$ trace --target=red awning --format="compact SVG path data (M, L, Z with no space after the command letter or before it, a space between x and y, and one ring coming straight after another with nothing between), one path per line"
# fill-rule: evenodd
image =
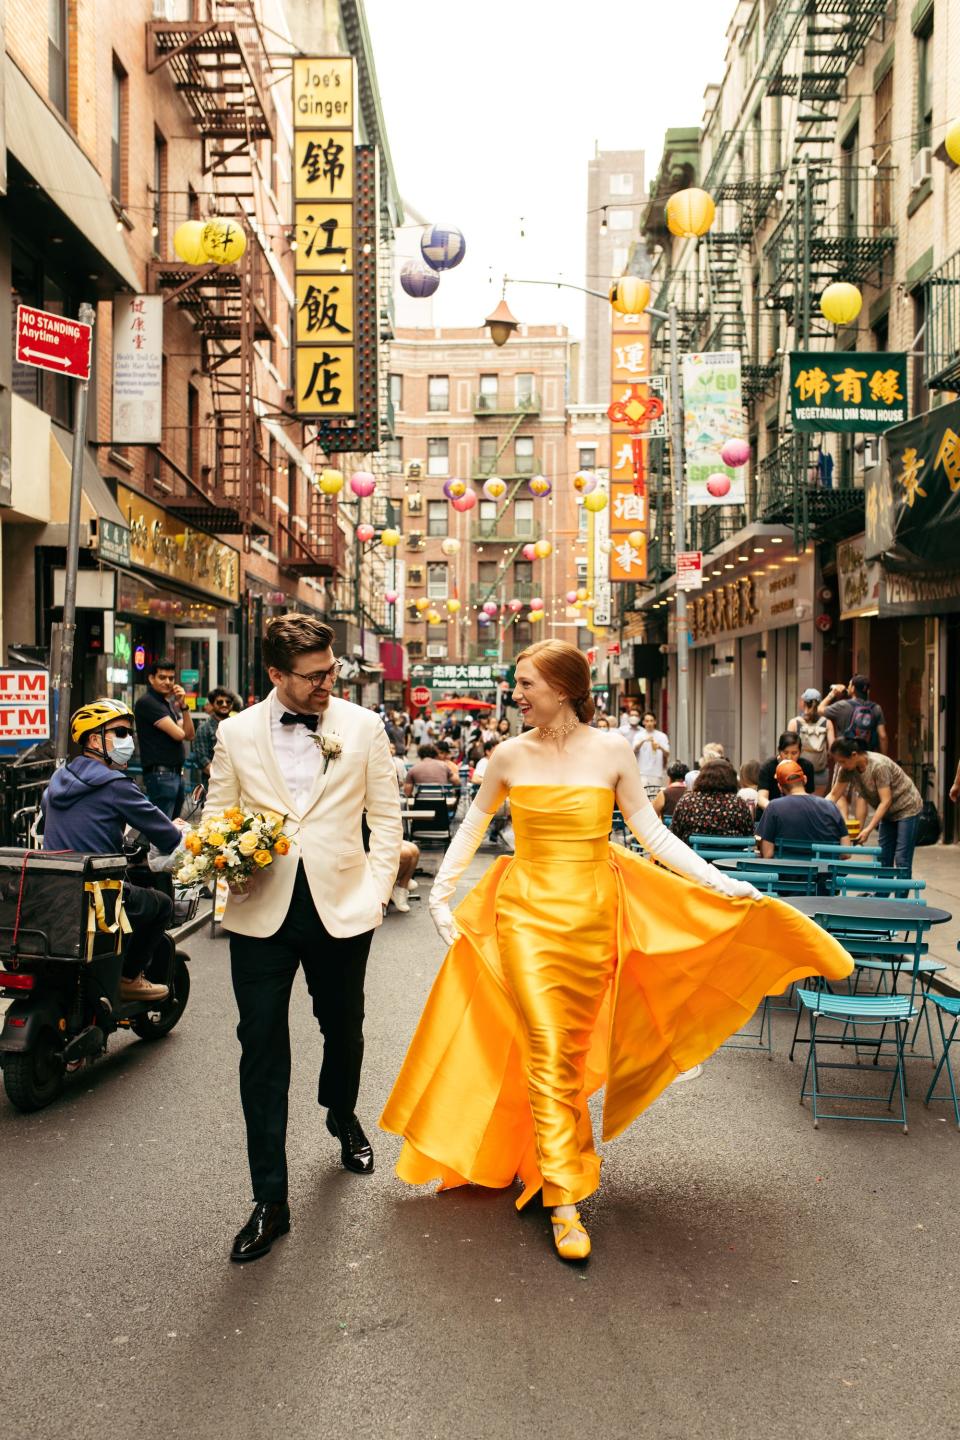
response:
M495 709L495 705L490 703L466 697L461 699L453 698L442 699L433 704L432 709L437 710L465 710L488 711Z

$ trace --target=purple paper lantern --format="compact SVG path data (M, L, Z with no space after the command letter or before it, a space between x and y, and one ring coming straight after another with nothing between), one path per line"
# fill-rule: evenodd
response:
M735 468L739 468L747 463L750 457L750 447L747 441L740 439L731 439L726 442L721 451L721 457L725 465Z
M443 490L444 496L451 502L464 496L467 491L466 483L461 479L457 477L451 477L444 483Z
M466 243L463 234L454 227L443 224L428 225L423 231L421 238L421 253L426 264L434 271L442 271L454 268L462 262L466 252Z
M478 624L485 626L490 624L492 616L482 611L477 615Z
M436 271L417 261L408 261L402 268L400 274L400 284L405 293L413 298L420 299L428 298L434 294L439 286L440 276Z

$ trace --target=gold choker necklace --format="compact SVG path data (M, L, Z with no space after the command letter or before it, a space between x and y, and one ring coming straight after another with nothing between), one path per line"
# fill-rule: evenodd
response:
M571 721L553 726L537 726L538 740L558 740L578 729L581 723L575 716Z

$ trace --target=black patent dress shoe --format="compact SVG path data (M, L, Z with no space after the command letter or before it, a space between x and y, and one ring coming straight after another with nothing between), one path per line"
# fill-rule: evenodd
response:
M230 1257L231 1261L241 1263L256 1260L269 1252L274 1241L290 1230L290 1212L287 1202L257 1202L250 1218L235 1238Z
M341 1160L344 1168L358 1174L371 1174L374 1170L374 1157L372 1148L355 1113L343 1121L337 1119L332 1112L328 1112L326 1123L328 1131L341 1142Z

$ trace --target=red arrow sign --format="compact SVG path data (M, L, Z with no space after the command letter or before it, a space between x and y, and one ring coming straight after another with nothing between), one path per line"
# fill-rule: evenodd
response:
M67 317L20 304L17 309L16 358L18 362L49 370L83 380L89 379L90 371L92 326Z

